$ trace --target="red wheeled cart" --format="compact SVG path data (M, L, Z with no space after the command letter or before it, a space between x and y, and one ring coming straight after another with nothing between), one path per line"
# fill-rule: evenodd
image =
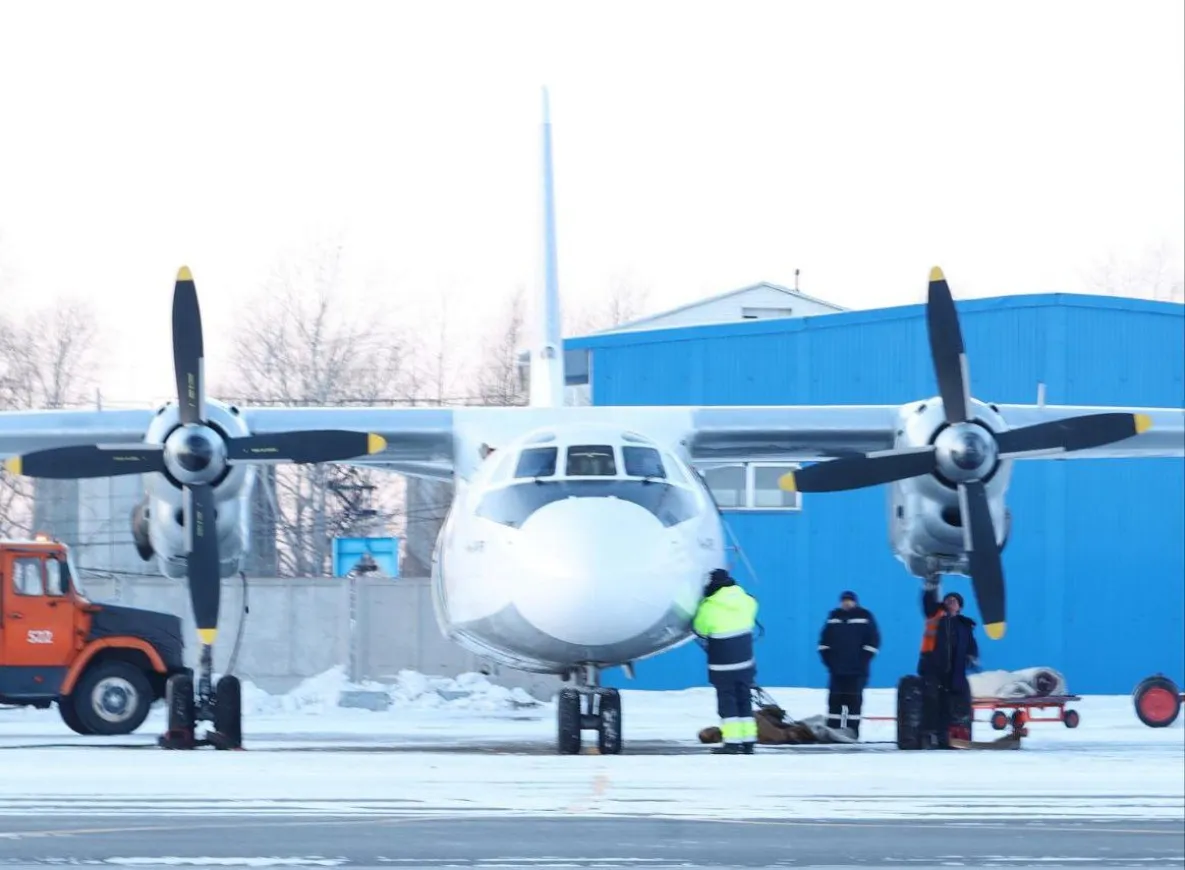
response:
M989 709L993 711L988 719L994 730L1003 730L1011 724L1014 731L1021 731L1028 722L1061 722L1068 728L1076 728L1080 720L1079 712L1065 709L1067 703L1080 701L1081 697L1074 695L1051 695L1035 697L1011 698L981 697L972 699L972 709ZM1054 716L1033 716L1031 710L1055 710ZM1005 713L1006 708L1013 711L1011 715Z
M1166 727L1172 724L1178 717L1185 695L1171 679L1159 673L1142 680L1135 688L1132 695L1136 713L1141 722L1150 727Z

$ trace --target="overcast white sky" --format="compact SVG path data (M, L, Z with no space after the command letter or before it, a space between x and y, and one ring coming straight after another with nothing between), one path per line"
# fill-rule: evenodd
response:
M957 297L1082 290L1085 274L1109 257L1134 258L1168 241L1179 264L1185 233L1185 5L1179 0L1021 3L825 2L371 3L330 0L319 3L5 3L0 9L0 256L6 305L19 309L69 295L87 295L103 305L104 395L119 402L171 393L170 298L177 266L190 264L198 283L207 335L207 371L219 375L237 309L280 261L310 242L343 237L353 298L392 305L403 319L423 323L432 300L449 293L458 339L477 335L509 293L535 276L539 87L550 86L554 129L561 295L570 306L594 298L619 277L648 288L653 311L761 280L792 285L798 267L803 291L856 309L921 301L930 265L943 265Z

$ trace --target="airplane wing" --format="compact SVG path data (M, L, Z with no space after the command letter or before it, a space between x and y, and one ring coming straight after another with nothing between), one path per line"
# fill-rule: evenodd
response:
M901 410L911 405L871 405L867 406L706 406L689 408L692 429L686 439L690 459L698 464L755 461L815 461L854 456L893 449ZM1122 458L1185 456L1185 409L1038 405L995 405L1010 430L1094 414L1117 413L1144 415L1152 425L1145 431L1119 441L1070 451L1036 452L1015 458Z
M439 407L354 408L346 407L255 407L241 409L244 421L252 434L267 434L322 429L339 429L379 434L386 442L386 447L379 452L347 461L343 464L379 467L416 476L444 479L452 478L454 462L454 411Z
M451 478L453 462L453 411L442 408L376 408L258 407L241 409L244 420L253 434L274 434L331 428L380 434L386 442L384 450L349 462L429 477ZM52 448L78 445L121 446L140 445L157 410L146 408L127 410L48 410L0 412L0 457L7 458Z
M691 459L698 464L714 462L819 460L891 449L897 428L899 405L878 406L710 406L689 408L693 432L687 437L687 448Z
M40 410L0 412L0 456L6 458L44 449L82 444L119 445L141 444L156 410L146 408L129 410Z

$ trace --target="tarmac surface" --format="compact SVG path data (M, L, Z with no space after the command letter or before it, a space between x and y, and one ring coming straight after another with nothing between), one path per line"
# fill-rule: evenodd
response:
M688 868L812 866L1013 867L1185 866L1185 821L1095 820L1003 823L998 820L965 819L958 822L674 819L635 817L578 817L490 816L481 812L357 817L260 815L142 816L73 816L65 802L54 815L0 815L0 868L76 865L136 867L258 867L337 866L354 868L451 867L675 867Z

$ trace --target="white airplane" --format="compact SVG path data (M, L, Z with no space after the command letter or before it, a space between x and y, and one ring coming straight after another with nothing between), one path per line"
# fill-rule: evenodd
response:
M177 276L173 304L173 339L178 401L158 408L99 411L42 410L0 413L0 452L9 471L36 477L75 478L148 473L145 497L132 516L132 531L141 555L172 579L187 579L203 651L198 711L194 713L192 678L175 676L170 687L170 729L193 728L195 719L212 719L217 734L236 730L238 682L225 676L211 696L211 649L216 636L220 579L239 572L248 539L249 499L257 463L343 462L455 482L455 497L434 549L432 579L438 620L442 632L469 650L513 668L573 679L558 698L558 752L578 753L584 730L596 730L602 753L620 753L620 695L599 685L600 671L660 654L694 638L689 626L710 570L727 565L719 510L698 469L708 465L765 460L815 463L783 477L783 488L815 492L888 484L890 541L897 558L916 577L969 574L989 636L1001 637L1006 617L999 554L1009 531L1005 500L1014 459L1179 457L1185 455L1184 409L1000 405L972 399L957 313L941 270L931 271L926 315L939 395L900 405L565 407L549 118L545 96L543 126L543 253L530 362L530 406L442 408L234 407L205 396L200 316L192 274L184 267Z

